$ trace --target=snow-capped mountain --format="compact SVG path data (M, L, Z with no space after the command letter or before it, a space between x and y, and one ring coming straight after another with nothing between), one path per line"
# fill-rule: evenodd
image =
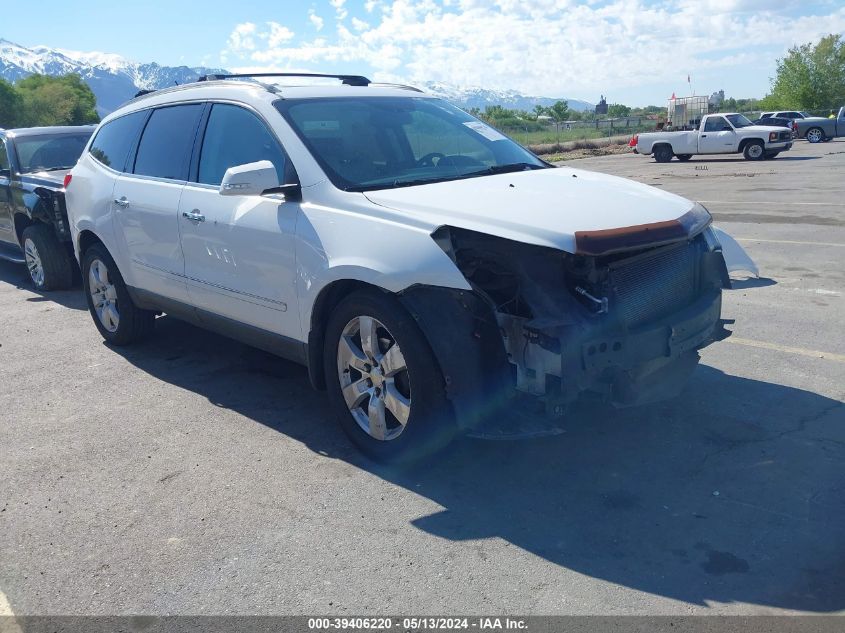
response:
M524 95L514 90L494 90L471 86L465 87L460 87L441 82L424 82L416 85L426 91L467 109L477 107L483 110L486 106L495 105L500 105L505 108L532 111L535 105L549 106L560 100L567 100L570 109L580 111L593 109L594 105L584 101L562 97L555 98Z
M131 98L141 89L156 89L193 81L203 74L225 73L220 69L181 66L170 67L152 63L141 64L124 59L118 55L95 52L84 53L40 46L27 48L0 38L0 77L10 81L16 81L34 73L53 75L76 73L90 86L97 99L97 109L101 116L112 111Z
M50 75L78 73L91 88L97 99L97 110L101 116L109 113L131 98L140 90L160 89L169 86L195 81L198 76L206 74L226 74L224 69L180 66L176 67L162 66L156 63L135 63L115 54L95 52L79 52L40 46L28 48L0 38L0 77L13 82L35 73ZM549 106L561 98L527 96L513 90L496 91L478 87L460 87L441 82L423 82L419 87L467 109L477 107L483 110L486 106L497 105L513 109L531 110L537 105ZM570 109L579 110L592 109L592 104L574 99L567 99Z

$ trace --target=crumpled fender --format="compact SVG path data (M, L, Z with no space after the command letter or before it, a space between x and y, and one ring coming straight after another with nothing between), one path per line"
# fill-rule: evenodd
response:
M722 247L722 252L727 268L729 272L744 271L752 273L755 277L759 278L759 270L754 262L743 248L737 241L724 231L714 226L713 229Z

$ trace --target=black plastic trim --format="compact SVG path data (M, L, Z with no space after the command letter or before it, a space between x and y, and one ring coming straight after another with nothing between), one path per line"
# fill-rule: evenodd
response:
M308 347L306 343L228 318L143 289L127 286L130 296L137 307L148 310L163 312L173 317L265 351L308 367Z

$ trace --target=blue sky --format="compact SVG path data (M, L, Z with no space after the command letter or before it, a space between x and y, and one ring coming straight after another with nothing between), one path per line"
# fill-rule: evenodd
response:
M707 94L723 88L729 96L762 96L766 92L778 58L792 45L817 39L828 32L845 33L845 4L840 0L540 0L318 0L302 2L256 1L123 2L87 0L84 11L69 1L39 3L43 15L35 19L30 11L5 11L0 36L26 46L42 45L73 50L115 53L132 60L243 69L355 72L383 80L419 81L432 80L502 89L511 88L527 94L597 101L601 93L611 101L636 105L664 103L671 93L688 94L687 74L696 93Z

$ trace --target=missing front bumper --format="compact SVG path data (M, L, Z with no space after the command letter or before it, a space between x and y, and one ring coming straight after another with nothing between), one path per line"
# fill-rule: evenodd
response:
M528 320L504 314L497 314L509 363L514 367L516 390L538 397L544 402L547 413L554 415L584 392L600 393L617 406L629 406L673 397L681 390L698 359L697 351L712 342L724 337L720 321L721 291L711 291L689 306L658 321L628 331L592 329L580 325L544 332L531 328Z

